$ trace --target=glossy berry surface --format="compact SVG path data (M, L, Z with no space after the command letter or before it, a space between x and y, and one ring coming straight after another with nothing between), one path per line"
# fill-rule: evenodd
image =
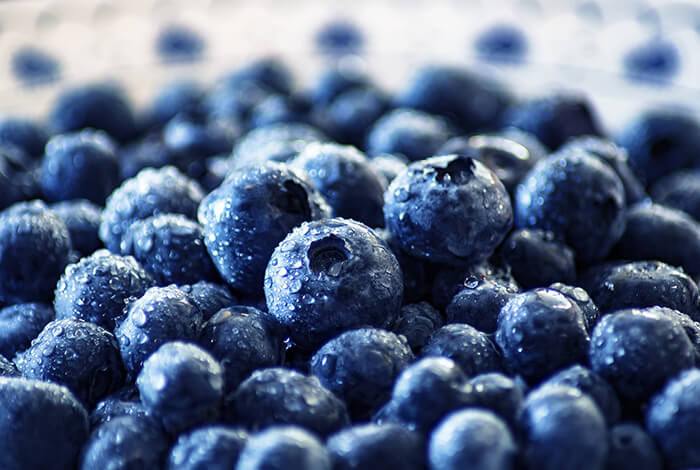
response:
M436 154L437 149L452 135L450 129L443 119L423 112L405 108L400 108L387 113L376 122L367 135L367 150L370 155L376 155L384 153L404 155L408 160L414 161L428 158Z
M103 246L102 242L99 238L98 233L101 217L102 208L85 199L76 199L78 200L65 201L54 204L50 206L51 210L64 222L69 232L73 248L81 256L88 256Z
M32 340L37 337L47 323L54 319L55 315L53 309L50 305L41 303L20 303L0 309L0 354L11 359L17 353L23 351L29 347Z
M434 331L422 348L420 355L424 357L431 356L447 357L455 361L468 377L487 372L500 371L502 367L500 353L488 335L467 324L453 323L444 326Z
M248 434L244 431L219 425L200 427L189 433L181 435L171 449L169 455L166 467L169 470L229 470L235 467L240 453L248 438Z
M250 437L242 451L236 469L241 470L329 470L333 469L331 459L321 441L316 437L303 429L293 426L278 426L261 432Z

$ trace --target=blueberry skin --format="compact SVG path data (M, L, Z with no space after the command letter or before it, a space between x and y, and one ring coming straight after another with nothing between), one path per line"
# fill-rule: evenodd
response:
M326 137L317 129L309 125L301 123L276 123L254 129L249 132L239 140L234 148L231 158L233 167L239 168L251 165L258 165L264 162L270 161L285 162L292 159L310 143L327 141Z
M421 160L435 155L438 149L451 135L451 130L443 119L433 115L407 108L398 108L382 116L372 127L367 136L366 150L369 155L377 155L385 153L394 154L401 154L411 161Z
M683 370L693 367L695 360L695 350L679 322L666 314L658 307L650 307L645 309L627 309L603 316L596 326L592 334L589 351L589 360L593 371L599 374L613 386L623 400L644 400L661 388L667 381Z
M150 134L141 139L125 145L119 149L120 171L120 175L121 181L135 177L142 170L146 168L158 169L175 163L175 157L172 152L164 143L160 134Z
M625 192L625 198L628 205L630 205L640 201L646 197L644 187L642 183L631 169L627 150L604 138L593 136L583 136L570 139L562 147L561 151L568 151L572 149L578 149L590 153L604 161L615 171L623 185Z
M186 294L174 286L154 287L147 290L142 297L128 304L125 317L118 325L114 331L118 341L124 365L130 377L136 377L145 361L155 350L168 341L181 340L196 340L200 332L203 321L201 312L194 301Z
M326 447L333 461L333 470L340 470L389 469L424 470L425 466L424 446L423 437L418 433L396 424L388 424L380 425L371 423L356 425L341 431L331 436L327 441Z
M601 313L597 306L593 301L587 291L580 287L572 286L557 282L549 286L550 289L556 290L569 297L580 309L582 313L586 331L590 333L593 329L599 318Z
M584 275L583 279L588 291L602 313L606 313L627 308L642 308L656 306L662 306L682 311L696 320L700 319L700 313L697 309L700 305L700 295L696 283L681 269L674 268L664 263L657 261L639 261L630 263L608 264L592 268Z
M60 64L58 60L46 52L38 48L31 46L23 46L18 49L12 54L11 61L11 70L16 79L20 81L24 85L29 87L47 84L57 79L60 73Z
M51 301L53 290L63 270L70 260L71 250L71 241L66 225L39 200L14 204L0 213L0 302L7 304L36 301Z
M264 320L264 313L252 307L240 306L230 306L220 310L205 322L199 338L199 344L213 355L220 362L224 369L225 389L227 393L232 392L253 372L258 369L277 365L280 361L281 342L267 330Z
M663 177L681 169L696 166L695 156L700 152L700 124L694 117L672 110L651 110L637 117L627 124L616 140L618 144L627 150L630 164L648 186Z
M664 387L651 401L646 416L646 427L658 445L666 461L667 467L677 469L698 467L700 463L700 443L697 432L697 427L700 423L700 370L693 369L684 372L666 383Z
M404 305L401 309L398 317L391 326L391 330L395 333L404 337L411 348L414 352L418 352L426 343L430 335L444 324L444 319L440 312L427 302L423 301L417 303Z
M135 385L128 385L123 388L107 396L97 403L89 415L91 431L95 429L101 425L116 418L124 416L128 416L152 418L151 414L140 401L139 392Z
M353 145L359 148L363 148L366 141L368 132L374 124L389 108L388 100L384 93L370 86L345 90L335 98L326 109L321 112L318 120L324 122L324 127L329 135L339 142Z
M498 253L505 265L509 267L519 285L526 289L537 287L544 287L554 282L573 283L576 278L576 270L573 251L567 246L556 241L552 233L537 229L520 229L512 232L499 249Z
M115 152L114 144L104 132L88 130L84 130L79 132L55 136L46 144L46 150L39 175L40 186L46 198L52 201L62 201L83 198L99 205L104 204L106 198L118 184L119 165Z
M397 239L404 251L413 256L450 265L467 265L482 261L490 255L511 229L513 222L513 214L509 196L501 182L486 166L473 158L452 155L431 158L409 165L406 171L393 180L385 194L384 213L387 227Z
M198 346L178 341L172 341L162 345L146 359L136 381L142 403L151 414L159 419L166 431L174 435L217 419L221 411L224 394L224 376L223 369L213 356Z
M54 300L54 307L57 319L67 319L72 318L86 320L110 330L114 329L117 320L130 300L141 297L149 287L154 286L154 280L133 257L116 255L102 249L74 264L69 265L57 283Z
M124 416L113 419L94 430L82 451L79 470L113 470L147 468L161 468L168 451L169 444L167 437L152 419L135 416Z
M323 25L316 34L314 39L315 45L319 48L321 52L328 55L341 57L345 55L360 53L364 42L363 34L360 29L354 24L346 19L340 19L338 20L330 21Z
M467 409L452 413L442 421L440 425L431 434L428 449L429 468L433 470L454 470L463 469L467 461L469 468L475 470L506 470L514 468L517 446L515 441L505 422L489 411L478 409Z
M72 319L66 319L49 322L28 349L17 354L15 362L22 375L27 378L58 383L69 388L77 398L91 407L101 398L122 386L125 376L116 339L110 332L96 325L82 320Z
M265 296L269 313L282 328L286 329L293 342L303 349L312 349L342 332L354 327L367 326L386 328L393 322L400 310L403 291L403 277L397 260L385 242L370 229L361 223L345 219L335 218L306 223L294 229L278 246L269 261L265 275Z
M514 206L516 228L535 228L552 232L556 238L561 240L574 250L577 264L589 264L602 260L625 231L625 193L620 179L610 167L599 159L583 151L573 150L552 155L536 164L516 190Z
M477 54L484 59L490 62L503 63L519 63L524 59L527 53L528 43L524 32L517 26L510 24L494 24L480 34L476 39L473 46Z
M396 98L397 105L419 110L428 113L444 116L468 133L496 126L503 111L510 102L509 94L497 83L475 75L461 68L441 65L431 65L422 68L414 75L407 86Z
M103 242L99 239L98 232L99 226L101 219L102 208L85 199L75 199L77 200L65 201L53 204L50 208L65 224L68 229L72 244L74 250L78 252L81 256L88 256L103 246Z
M119 254L122 238L133 222L142 219L155 215L166 213L182 214L191 219L195 220L199 204L204 196L202 189L195 181L185 176L173 167L168 166L158 169L143 169L138 175L123 182L110 196L107 200L99 229L99 236L109 250Z
M550 377L542 385L564 385L576 388L589 395L595 402L609 426L615 423L619 420L621 411L620 402L615 391L609 383L598 374L578 364L561 370Z
M170 470L231 470L235 467L241 452L248 438L247 433L242 430L221 426L209 426L197 429L187 434L181 435L171 449L165 469Z
M255 60L227 75L224 79L227 86L232 87L240 86L245 83L252 83L283 95L290 95L293 85L293 78L291 72L285 64L276 58L270 57L264 57Z
M323 386L315 376L306 376L298 372L282 368L268 368L257 370L239 386L235 393L226 398L229 421L242 424L252 430L262 429L275 425L298 425L321 436L326 436L349 424L349 419L344 402Z
M442 327L433 332L421 350L421 357L436 356L447 357L455 361L467 376L471 376L483 373L501 370L501 358L498 350L488 335L467 324L453 323Z
M4 209L15 203L40 197L41 193L37 179L38 172L35 163L28 157L26 153L17 147L10 144L4 144L0 143L0 184L3 188L3 192L0 195L0 210Z
M399 263L403 276L404 294L403 303L416 302L422 300L430 289L431 277L431 267L426 261L411 256L401 249L401 244L393 234L386 229L375 229L376 233L386 242Z
M198 112L202 100L204 96L204 91L200 85L194 81L181 79L167 82L161 87L155 95L146 113L145 121L147 121L150 128L160 128L179 113L185 113L189 114Z
M235 290L250 295L258 295L262 293L265 268L275 247L297 226L306 221L322 219L329 216L330 210L323 197L313 186L303 173L280 163L269 162L260 165L241 168L231 173L223 183L203 200L199 209L199 220L204 229L204 242L209 253L223 279Z
M415 358L405 339L385 330L370 328L363 328L345 332L331 340L319 349L310 360L311 372L318 378L322 385L344 400L352 416L362 416L373 412L389 398L395 379Z
M8 359L4 356L0 354L0 377L18 377L22 375L18 370L15 364Z
M332 465L331 459L322 442L312 434L301 428L294 426L276 426L254 435L249 438L240 455L236 470L332 470Z
M486 409L492 411L512 427L523 403L525 393L524 386L520 383L498 372L492 372L477 375L469 381L469 385L473 388L473 406Z
M683 212L655 204L641 203L630 208L627 212L627 225L625 230L614 249L611 257L618 259L635 260L657 260L673 266L681 266L689 276L695 279L700 278L700 224Z
M577 470L604 470L608 443L606 425L603 417L593 400L579 390L572 387L561 385L546 385L528 394L518 420L518 428L522 437L521 452L525 469L556 470L564 469Z
M54 319L55 315L53 309L50 305L41 303L22 303L6 307L0 310L0 352L3 356L11 358L18 352L23 351L29 347L32 340L37 337L47 323Z
M628 51L623 58L623 65L627 76L634 80L638 80L656 82L662 82L670 79L677 74L681 66L681 57L677 48L672 42L659 38L652 38L652 39L634 47Z
M60 94L53 104L49 117L49 125L56 134L78 131L85 128L92 128L104 131L119 142L125 142L135 137L136 129L135 117L123 91L119 86L112 83L92 83L67 89Z
M693 346L695 351L695 364L700 366L700 324L685 313L669 308L663 307L659 307L659 311L670 317L679 323L685 332Z
M198 32L184 25L178 24L168 24L159 31L155 44L155 51L162 60L169 62L185 62L198 60L203 54L205 47L205 42Z
M179 285L178 288L187 294L202 312L204 322L208 320L221 309L239 304L237 298L231 294L229 290L226 286L205 281L200 281L190 285Z
M370 164L374 169L378 173L384 178L385 184L387 187L393 180L395 178L405 170L407 166L407 162L401 155L381 154L376 156L370 160Z
M539 288L516 295L507 302L499 314L495 340L502 352L507 368L520 375L530 383L535 383L565 366L579 362L585 361L589 340L580 309L570 298L555 290L544 288Z
M329 105L339 96L343 93L351 90L372 87L370 79L359 67L343 66L334 66L324 69L313 85L309 93L312 104L314 108L319 109L325 108Z
M696 170L683 170L671 174L655 182L650 189L650 193L653 200L658 204L675 209L680 210L692 216L696 221L700 220L700 171Z
M408 425L410 429L414 429L426 435L433 429L444 416L453 411L473 404L474 400L472 388L468 384L468 379L457 363L445 357L427 357L416 361L403 371L394 384L391 397L384 411L389 413L389 421L396 421ZM380 411L378 421L382 421L382 411Z
M609 443L606 470L662 470L664 467L662 458L651 436L638 424L630 422L631 423L621 423L614 426L609 430Z
M324 197L331 208L333 216L353 219L370 227L384 227L384 219L382 210L384 203L383 193L385 188L380 177L369 164L369 160L363 154L353 147L334 144L309 144L290 164L295 167L304 170L308 175L314 186Z
M88 435L88 419L86 410L66 387L54 384L21 378L0 377L0 449L0 467L9 470L40 469L73 470L77 464L79 452Z
M214 281L218 279L218 274L204 244L204 229L200 225L180 214L161 214L134 222L124 235L121 246L123 254L133 256L155 280L158 285L194 283L198 281Z
M13 116L2 116L0 119L0 144L5 145L11 145L17 147L29 156L36 159L43 155L44 149L49 137L47 131L42 125L35 121L25 118Z
M524 101L511 106L504 114L502 123L504 127L511 126L534 135L546 146L555 151L570 138L585 135L601 136L602 132L594 109L585 97L573 94L555 94Z

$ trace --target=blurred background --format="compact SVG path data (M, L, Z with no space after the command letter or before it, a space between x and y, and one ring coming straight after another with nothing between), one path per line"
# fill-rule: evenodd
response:
M462 65L477 73L503 82L517 95L530 96L556 87L584 91L596 105L607 128L613 131L641 109L659 104L681 106L700 113L700 1L623 0L607 1L581 0L250 0L201 0L5 1L0 3L0 112L40 117L46 113L57 93L67 86L108 78L121 82L135 106L142 106L164 82L186 77L207 84L255 58L272 56L281 59L293 72L296 86L302 89L330 65L366 70L379 86L390 92L401 87L419 65L435 62Z

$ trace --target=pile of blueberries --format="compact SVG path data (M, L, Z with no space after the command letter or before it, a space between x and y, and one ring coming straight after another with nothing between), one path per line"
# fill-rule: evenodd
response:
M167 84L145 109L135 110L115 83L93 83L64 91L42 123L9 115L0 120L0 467L4 469L328 470L332 469L617 470L687 469L700 467L700 259L700 122L678 109L649 110L613 137L606 134L586 97L565 91L521 100L500 85L458 67L424 66L394 95L383 91L358 69L330 67L309 90L293 87L289 71L276 59L261 59L228 74L208 89L188 80Z

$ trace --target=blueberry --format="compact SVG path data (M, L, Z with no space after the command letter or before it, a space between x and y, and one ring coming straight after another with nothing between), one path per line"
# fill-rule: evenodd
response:
M40 197L41 193L37 179L38 173L35 165L26 154L24 151L13 145L0 143L0 184L3 188L3 192L0 195L0 211L15 203Z
M502 113L511 100L507 91L499 84L484 78L472 74L466 70L457 67L437 65L431 65L419 69L406 87L396 98L396 102L401 106L413 108L428 113L444 116L457 126L469 133L483 129L496 126Z
M103 424L93 431L82 452L79 470L157 468L161 468L168 451L168 441L162 430L155 423L152 419L138 416L122 416Z
M424 446L423 437L418 433L396 424L361 424L343 430L333 435L328 439L326 447L333 461L333 469L340 470L389 469L420 470L425 469L423 448Z
M204 241L211 257L224 280L235 290L256 296L261 293L265 267L275 247L295 227L303 222L327 217L330 211L326 202L302 173L283 164L269 162L262 165L241 168L231 173L221 186L208 195L202 202L199 209L199 220L204 228Z
M685 332L694 348L695 352L695 364L700 366L700 324L685 313L669 308L663 307L659 307L659 311L670 317L679 323Z
M196 340L200 332L202 321L202 314L194 301L186 294L174 286L166 287L153 287L147 290L142 297L128 304L126 311L126 316L117 327L115 331L124 364L130 376L135 377L139 372L145 360L165 342L177 340Z
M223 369L214 357L196 345L177 341L164 343L146 359L136 381L142 402L148 411L160 421L169 433L176 434L217 419L221 411L224 393L224 378Z
M509 196L502 184L494 174L480 162L468 157L453 155L432 158L412 164L392 182L385 194L384 210L387 227L398 240L401 246L408 254L436 262L452 265L467 265L482 261L490 255L507 234L513 224L513 215Z
M478 55L489 62L510 63L517 63L522 61L526 57L528 46L526 36L520 28L514 25L505 23L492 25L478 35L473 45L475 50Z
M132 223L137 220L164 213L171 213L182 214L191 219L195 220L198 206L204 195L200 186L194 181L186 177L173 167L168 166L160 169L144 169L133 178L126 180L120 187L115 190L107 200L99 230L100 237L110 251L119 253L122 238Z
M390 395L393 384L396 378L414 359L412 351L405 340L388 331L371 328L363 328L346 332L331 340L318 350L311 359L311 372L320 380L321 384L344 400L352 416L364 416L369 410L370 414L386 402Z
M90 421L91 429L95 429L104 423L123 416L147 417L151 417L150 413L140 401L139 393L136 385L130 384L107 396L97 403L90 414Z
M68 229L72 244L74 250L78 252L81 256L88 256L103 246L102 242L99 238L98 233L102 209L88 200L82 199L75 200L65 201L53 204L50 208L65 224Z
M197 112L204 95L203 88L196 82L182 79L166 82L158 91L155 95L146 113L146 117L149 127L160 128L179 113L184 113L188 114Z
M441 118L423 112L405 108L400 108L389 112L380 118L370 130L367 136L367 152L371 155L376 155L384 153L400 154L412 161L424 159L435 155L440 146L450 137L451 131L446 122Z
M236 297L232 295L226 286L204 281L200 281L190 285L181 285L177 287L187 294L202 312L204 322L208 320L221 309L238 304Z
M662 458L651 436L639 425L635 423L621 423L611 428L609 432L609 446L606 466L606 470L662 470L664 467Z
M25 46L15 50L11 57L11 70L16 79L28 86L41 85L55 81L59 76L61 67L59 61L51 55L43 50L32 46Z
M404 294L403 303L415 302L422 300L430 288L431 279L431 266L424 260L413 257L408 254L401 249L401 244L393 234L385 229L376 229L376 233L387 243L398 262L403 276Z
M589 341L589 336L585 328L582 312L570 298L555 290L543 288L538 288L514 296L504 305L498 317L498 324L495 339L502 352L509 369L525 378L528 382L535 383L565 366L585 360Z
M553 150L557 149L570 138L585 135L599 136L602 132L593 108L585 96L570 94L554 94L524 101L511 106L504 114L502 125L511 126L530 133L537 137L544 145Z
M607 432L604 418L592 399L577 389L562 385L545 385L528 394L518 421L518 428L522 436L521 453L524 463L524 468L531 469L551 470L560 469L583 470L604 469L608 443Z
M625 228L625 198L624 189L617 174L606 164L599 159L583 151L571 150L558 153L538 162L517 188L515 196L515 224L517 228L535 228L549 231L575 251L576 263L587 264L602 260L622 235Z
M7 357L11 358L17 353L23 351L29 347L32 340L37 337L47 323L54 319L54 311L48 304L38 303L22 303L6 307L0 310L0 354Z
M104 132L84 130L77 133L55 136L47 144L39 176L41 188L46 198L53 201L63 201L73 199L83 198L99 205L104 204L106 198L118 184L119 165L115 152L115 145Z
M220 310L210 318L204 325L198 342L213 355L223 365L225 381L225 390L232 393L244 379L257 369L277 365L280 361L281 342L267 330L264 320L264 314L253 307L237 306L230 306Z
M17 377L22 375L18 370L15 364L8 359L4 356L0 354L0 377Z
M331 67L324 70L315 83L309 93L312 104L316 108L323 108L329 105L339 96L343 93L355 89L361 89L371 87L371 82L369 78L360 67L347 66L344 62L339 65L341 66Z
M325 198L332 210L333 216L353 219L363 223L370 227L381 227L385 224L382 209L384 202L383 193L385 188L380 177L369 164L369 160L363 154L353 147L334 144L310 144L289 164L293 166L305 170L313 184Z
M655 182L650 189L650 193L654 201L658 204L682 211L692 216L696 221L700 220L700 171L696 170L685 170L673 173Z
M182 24L168 24L161 29L158 34L155 45L156 52L163 60L171 62L181 62L198 60L203 54L205 47L205 42L198 32Z
M270 57L255 60L230 74L224 79L227 86L232 87L238 86L244 83L252 83L266 88L280 94L287 95L291 93L293 79L290 71L285 64L277 59Z
M419 351L426 343L430 335L444 324L444 320L440 312L427 302L423 301L418 303L404 305L401 309L398 317L394 322L391 328L393 332L406 338L408 344L414 352Z
M158 169L170 164L174 164L175 158L170 149L163 143L161 134L150 134L142 139L126 145L120 148L119 152L120 166L120 178L123 180L135 177L140 171L146 168Z
M405 369L394 383L391 399L374 419L380 423L384 421L404 423L410 427L427 435L438 423L444 416L452 411L474 404L473 388L469 386L467 377L457 363L448 358L440 357L427 357L417 361Z
M677 47L671 42L662 38L652 38L652 39L636 46L626 52L623 58L623 65L627 75L631 78L636 80L651 81L665 81L670 79L679 71L681 64L681 58Z
M320 114L319 121L322 120L324 129L339 142L353 145L362 148L367 140L367 134L374 124L389 108L388 100L384 93L372 87L368 86L360 88L353 88L339 94Z
M376 172L383 176L385 182L385 186L388 186L393 180L395 178L405 170L407 166L407 161L400 155L382 154L376 156L370 160L370 164Z
M668 381L662 390L652 399L646 415L646 426L649 432L659 446L667 464L667 468L692 468L700 466L700 440L696 429L700 423L700 369L691 369Z
M576 272L573 252L570 248L554 239L554 234L536 229L520 229L513 231L500 247L498 252L505 265L509 267L517 282L525 289L537 287L543 287L554 282L572 283L576 277Z
M448 357L456 362L467 376L471 376L487 372L497 371L501 370L501 357L496 347L488 335L467 324L454 323L442 327L433 332L421 350L421 356L425 357L432 356Z
M645 399L660 389L667 380L694 365L695 350L679 322L666 314L658 307L651 307L644 309L627 309L603 316L596 326L592 334L589 352L589 359L592 370L599 374L613 385L621 398L630 401Z
M16 356L15 361L23 376L32 379L55 382L68 387L78 399L91 406L101 398L122 386L124 379L124 372L116 340L111 333L96 325L82 320L72 319L50 321L32 342L30 347Z
M586 329L589 333L592 331L600 316L600 311L597 306L593 301L587 291L580 287L568 285L556 282L548 287L551 289L556 290L569 297L580 309L583 315L583 318Z
M0 301L8 304L35 301L51 301L52 292L61 273L70 260L71 244L69 233L64 223L40 201L16 203L0 213Z
M75 318L89 321L110 330L114 329L115 324L130 300L141 297L154 283L153 279L138 263L133 257L116 255L104 250L99 250L92 255L81 259L78 263L69 265L58 282L55 293L54 304L57 319Z
M166 468L168 470L231 470L235 467L242 449L248 438L247 432L241 430L220 426L209 426L200 428L189 433L180 436L170 452Z
M44 149L49 136L47 131L44 126L32 120L26 118L9 116L2 116L0 119L0 144L5 145L11 145L17 147L29 156L33 158L38 158L43 155Z
M646 197L644 187L642 183L630 168L628 155L626 150L611 141L604 138L592 136L584 136L571 139L563 145L562 151L567 151L573 149L578 149L590 153L604 161L615 171L623 185L625 192L625 197L627 204L632 204L640 201Z
M517 454L517 445L505 422L490 411L478 409L466 409L451 414L443 420L431 435L428 450L429 467L433 470L454 470L463 469L467 461L469 468L475 470L508 470L514 468L515 459Z
M9 470L42 469L69 470L76 468L81 447L88 436L88 414L80 403L66 387L54 384L21 378L12 378L0 377L0 449L0 467Z
M492 372L477 375L470 380L469 383L473 390L472 398L474 407L487 409L493 412L510 425L514 425L517 414L520 410L524 399L525 390L522 384L498 372Z
M362 49L364 39L362 33L357 26L348 20L344 19L339 19L325 23L315 35L315 43L322 53L333 56L340 56L357 53Z
M657 260L673 266L681 266L689 276L695 279L700 278L700 225L684 212L655 204L645 203L640 203L627 210L627 224L624 232L613 250L612 257L619 259L634 260Z
M700 302L698 288L694 281L680 269L675 268L658 261L639 261L630 263L608 264L598 267L591 268L588 275L583 278L588 291L602 313L606 313L627 308L640 308L656 306L663 306L682 311L696 320L700 318Z
M323 445L316 437L303 429L293 426L277 426L251 436L241 452L236 470L331 470L332 466L331 459Z
M617 138L617 143L628 151L630 165L643 179L648 186L659 179L676 171L689 167L696 166L695 156L700 150L700 123L692 116L680 111L666 110L651 110L640 115L627 124Z
M620 417L620 402L615 391L609 383L598 374L578 364L561 370L550 377L542 385L564 385L576 388L589 395L594 401L600 410L608 425L616 423Z
M135 117L123 91L119 85L111 83L92 83L67 89L61 93L53 104L49 118L49 122L55 133L64 133L76 131L86 128L92 128L105 131L113 138L121 143L127 141L135 136L136 130Z
M293 158L309 143L327 140L319 130L306 124L300 123L275 123L255 129L249 132L238 141L231 156L234 169L249 165L258 164L268 161L275 161L284 162Z
M291 232L277 247L271 257L265 275L265 295L269 312L280 325L287 330L290 337L296 344L305 349L311 349L344 331L359 326L387 327L394 321L400 309L403 291L403 280L398 262L384 241L363 224L351 220L335 218L302 224Z
M321 436L326 436L349 424L349 420L345 405L337 396L322 386L317 378L306 376L298 372L281 368L257 369L248 379L241 383L236 392L227 397L227 403L229 419L242 424L253 430L286 424L300 426Z
M248 122L254 109L266 99L271 96L273 92L265 86L249 81L244 81L238 83L228 84L224 82L215 85L206 95L201 105L202 110L209 120L223 120L243 124Z
M274 94L267 97L253 107L250 112L248 120L248 124L250 128L263 127L270 124L304 122L305 118L304 114L296 102L288 97Z

